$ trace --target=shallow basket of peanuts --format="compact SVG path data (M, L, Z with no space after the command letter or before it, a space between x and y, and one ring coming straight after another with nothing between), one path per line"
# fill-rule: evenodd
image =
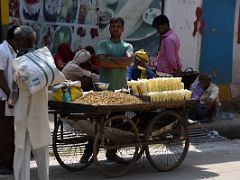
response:
M97 91L89 92L75 100L74 103L85 103L89 104L108 105L114 105L133 104L137 104L149 102L161 102L180 101L191 100L191 90L184 89L184 85L181 81L181 77L162 77L148 80L146 79L135 81L128 81L129 90L118 90L114 92L112 91Z
M106 106L107 105L123 105L136 104L160 102L182 101L186 101L191 99L191 90L184 89L184 85L181 80L181 77L162 77L148 80L147 79L143 79L136 81L128 81L128 85L129 89L124 89L113 91L103 90L105 91L95 91L83 92L80 90L79 96L73 99L68 103L81 104L102 105Z

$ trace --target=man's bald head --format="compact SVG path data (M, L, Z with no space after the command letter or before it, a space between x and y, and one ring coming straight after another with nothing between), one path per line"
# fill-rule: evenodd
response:
M17 27L14 32L15 34L15 39L17 40L19 44L19 48L22 49L34 48L36 40L36 33L30 26L22 25L18 27Z
M200 74L199 75L199 79L200 85L201 85L203 89L207 89L209 86L211 82L211 76L207 73L202 73Z

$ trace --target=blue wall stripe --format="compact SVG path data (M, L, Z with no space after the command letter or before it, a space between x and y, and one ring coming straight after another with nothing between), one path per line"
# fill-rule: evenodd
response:
M200 72L207 72L211 74L214 82L221 84L228 84L232 82L232 72L233 50L234 23L235 12L236 0L203 0L203 16L205 23L204 32L202 38L201 50L200 61Z

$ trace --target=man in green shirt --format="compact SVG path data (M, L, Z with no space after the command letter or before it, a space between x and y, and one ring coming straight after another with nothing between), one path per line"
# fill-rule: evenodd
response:
M112 18L110 21L109 32L110 30L111 37L108 39L100 41L97 45L96 52L96 59L99 64L100 68L100 82L110 83L109 90L114 90L123 88L127 88L127 67L131 65L133 58L134 51L132 45L120 39L124 29L124 22L123 18L118 18ZM92 154L92 141L90 141L86 146L84 153L81 158L80 163L87 163ZM114 149L106 152L107 158L114 161L120 161L121 159L114 153L118 150Z
M103 82L110 83L109 90L114 90L123 88L127 88L126 72L127 68L127 67L131 65L133 58L133 46L129 43L126 42L121 39L121 36L124 30L124 22L123 18L117 17L119 18L112 18L110 21L109 31L111 35L109 39L104 40L100 41L97 45L96 53L98 62L99 62L100 68L100 81Z

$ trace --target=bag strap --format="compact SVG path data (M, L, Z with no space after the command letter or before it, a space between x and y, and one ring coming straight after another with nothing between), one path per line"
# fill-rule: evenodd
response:
M30 58L29 53L24 55L29 58L32 62L40 68L44 74L46 81L45 87L46 86L48 85L48 81L47 74L43 67L36 61L31 57Z
M40 59L41 61L42 62L49 68L52 74L52 78L51 83L52 84L55 78L55 76L53 68L44 60L40 57L35 54L31 53L32 54L36 57Z

